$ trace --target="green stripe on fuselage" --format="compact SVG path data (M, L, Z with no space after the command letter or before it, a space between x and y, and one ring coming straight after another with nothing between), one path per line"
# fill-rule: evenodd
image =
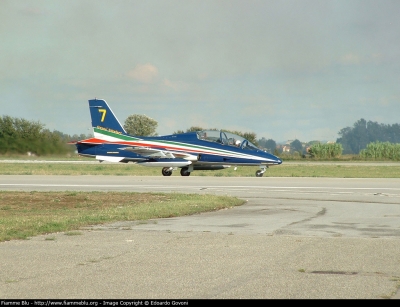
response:
M141 139L134 137L120 134L102 129L94 127L94 132L108 136L112 137L117 138L124 141L134 141L141 140Z

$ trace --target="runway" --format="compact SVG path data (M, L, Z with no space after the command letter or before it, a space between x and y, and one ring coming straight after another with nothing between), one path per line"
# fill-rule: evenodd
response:
M35 237L28 241L13 241L0 244L1 268L0 298L245 298L399 298L400 274L400 179L277 178L195 177L75 176L0 176L0 190L49 191L54 190L162 192L205 193L235 196L247 200L245 205L221 211L183 217L153 220L146 223L125 222L89 227L78 236L57 235L55 240L46 240L46 236Z

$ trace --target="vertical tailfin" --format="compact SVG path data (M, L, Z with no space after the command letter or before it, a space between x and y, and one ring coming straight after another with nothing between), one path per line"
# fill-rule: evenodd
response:
M118 120L105 100L99 99L93 99L89 101L89 106L94 133L96 133L97 128L98 129L125 135L127 134L125 130Z

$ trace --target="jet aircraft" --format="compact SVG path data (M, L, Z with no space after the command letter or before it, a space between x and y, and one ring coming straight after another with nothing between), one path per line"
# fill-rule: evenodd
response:
M256 173L256 177L261 177L269 166L278 165L282 163L281 159L258 148L248 140L238 135L227 132L215 130L206 130L161 136L146 137L129 135L120 123L105 100L99 99L88 100L94 137L76 142L77 151L80 156L91 157L100 161L119 162L125 163L132 162L149 167L162 167L162 175L171 176L173 171L179 168L181 176L188 176L195 170L217 170L240 166L260 166Z

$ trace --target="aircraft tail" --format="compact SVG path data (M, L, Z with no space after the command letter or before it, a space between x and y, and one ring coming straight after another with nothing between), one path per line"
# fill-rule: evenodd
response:
M125 130L118 120L105 100L99 99L93 99L89 101L89 107L91 116L92 124L93 129L96 136L96 131L107 131L113 133L121 134L125 135L127 134Z

